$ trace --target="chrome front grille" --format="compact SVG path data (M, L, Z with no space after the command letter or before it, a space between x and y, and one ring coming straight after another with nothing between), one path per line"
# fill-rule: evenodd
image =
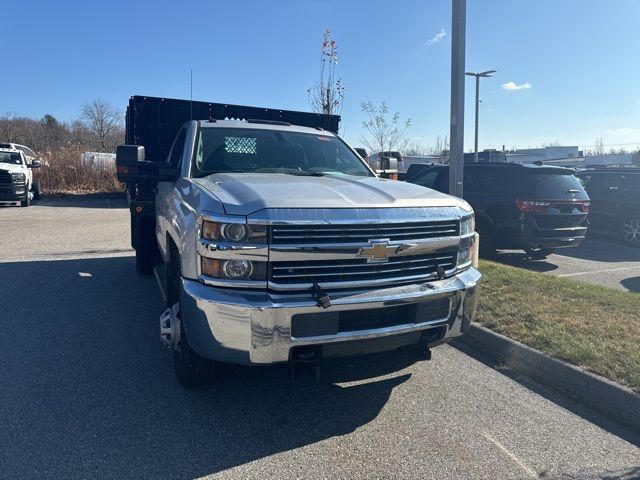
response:
M448 272L455 268L456 264L457 252L453 251L410 256L398 256L390 258L388 262L380 263L370 263L365 258L326 260L312 260L289 262L283 261L270 263L270 283L273 288L274 284L290 286L296 284L311 284L315 282L327 288L338 287L342 284L348 287L364 282L384 284L388 283L397 284L432 279L439 267Z
M373 239L387 239L391 241L407 241L447 237L454 237L459 235L459 222L450 220L439 221L379 224L315 225L272 225L270 243L277 245L287 244L298 245L345 243L366 243Z

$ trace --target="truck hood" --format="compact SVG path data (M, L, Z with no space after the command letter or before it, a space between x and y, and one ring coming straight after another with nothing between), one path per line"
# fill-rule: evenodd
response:
M378 208L401 207L433 207L456 206L471 210L467 203L461 199L413 184L370 177L359 177L340 175L326 175L321 177L305 176L271 173L266 174L242 173L220 173L192 180L215 196L223 205L226 213L230 215L248 215L260 210L270 208Z
M27 168L22 165L18 165L6 163L0 163L0 170L3 170L8 171L12 173L27 173Z

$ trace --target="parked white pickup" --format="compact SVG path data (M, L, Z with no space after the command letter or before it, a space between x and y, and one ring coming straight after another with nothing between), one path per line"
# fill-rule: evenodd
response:
M40 195L40 190L38 182L35 182L33 178L32 169L40 167L40 162L35 159L30 162L27 161L27 158L22 150L5 148L0 148L0 203L19 203L25 207L29 206L32 199L39 199Z

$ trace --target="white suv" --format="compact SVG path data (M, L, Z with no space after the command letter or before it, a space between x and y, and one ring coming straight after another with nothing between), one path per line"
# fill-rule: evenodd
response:
M30 206L32 199L40 199L40 189L38 183L34 181L33 176L32 169L41 167L40 163L36 158L29 163L26 156L22 150L5 148L0 148L0 203L19 203L24 207Z

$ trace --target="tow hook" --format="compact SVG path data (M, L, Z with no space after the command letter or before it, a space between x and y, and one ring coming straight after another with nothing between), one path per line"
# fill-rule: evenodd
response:
M422 354L424 358L424 359L428 361L432 359L432 353L431 349L427 346L425 346L423 351Z
M293 349L290 360L290 366L291 382L294 383L296 370L305 367L313 372L315 379L319 381L320 375L320 368L321 352L320 347L308 346L310 347L298 347Z
M176 350L180 350L180 306L177 302L173 307L166 309L160 317L160 335L162 343L167 347Z

